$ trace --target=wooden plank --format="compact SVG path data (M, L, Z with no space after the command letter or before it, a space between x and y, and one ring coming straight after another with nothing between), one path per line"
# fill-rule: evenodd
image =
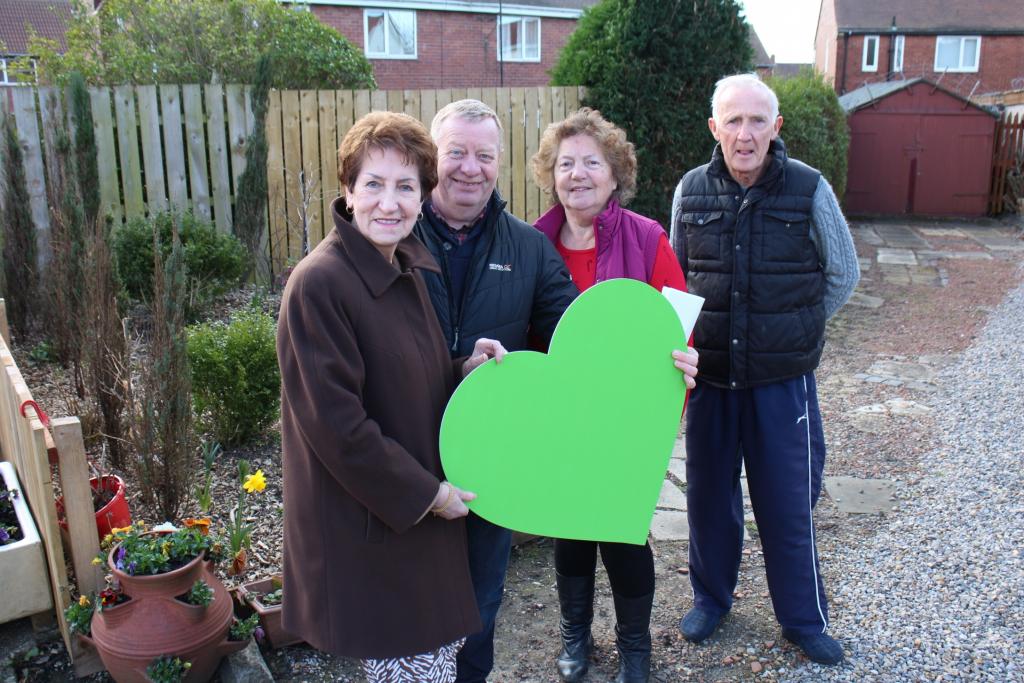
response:
M206 147L206 140L203 117L203 97L201 86L196 84L187 84L182 86L182 98L184 114L191 205L195 214L209 220L211 216L211 203L209 179L207 168Z
M436 91L428 89L419 91L420 97L420 113L418 117L429 130L434 117L438 110L436 96Z
M552 121L560 121L567 117L567 113L565 99L566 87L556 87L552 89Z
M482 101L482 87L470 87L466 89L466 98L475 100Z
M322 184L320 193L321 199L322 230L310 244L311 250L333 227L331 204L338 195L337 160L337 112L335 91L326 90L318 92L318 104L320 147L320 176Z
M580 92L579 87L571 86L566 86L566 115L570 114L578 110L580 106Z
M189 207L186 146L184 141L180 90L178 85L160 85L159 89L163 124L164 157L170 207L176 212L185 212Z
M511 130L512 126L511 111L510 88L500 88L496 90L496 105L495 110L502 123L503 134L501 154L497 188L501 197L507 201L511 201L512 185L512 167L511 162L512 154Z
M403 91L403 112L415 118L419 119L421 111L420 106L420 90L415 90L407 89Z
M512 110L511 119L511 159L512 185L511 198L508 209L513 215L524 219L526 215L526 177L525 148L526 144L525 135L525 88L510 88L510 98Z
M353 106L354 110L354 117L353 122L358 120L364 115L372 110L370 90L356 90L354 94Z
M48 259L50 240L50 230L49 213L46 192L45 177L39 126L37 119L35 88L30 87L10 88L17 128L17 138L22 151L25 176L29 198L31 216L36 232L38 263L42 264Z
M524 220L532 224L540 216L540 192L532 178L531 165L531 160L538 150L540 118L539 107L539 96L537 87L527 87L525 91L525 105L524 109L525 119L525 148L524 152L525 208Z
M336 92L336 134L337 142L339 147L345 135L354 123L354 97L355 93L351 90L340 90Z
M225 94L227 114L228 138L229 157L231 166L231 177L232 197L237 194L239 179L245 168L245 157L249 128L246 105L248 97L244 86L236 84L225 85Z
M451 91L451 101L455 102L469 98L468 97L468 88L453 88Z
M9 343L10 337L10 331L4 299L0 296L0 337Z
M136 86L140 135L142 146L143 166L145 174L145 185L148 209L150 213L166 210L168 206L167 193L165 186L164 163L162 150L158 93L155 85Z
M219 84L204 85L206 115L207 147L210 170L210 185L212 189L214 218L218 232L230 234L232 229L231 186L231 178L229 160L229 146L227 140L223 86Z
M100 566L93 565L91 561L99 553L100 547L97 532L95 510L92 503L89 467L87 462L80 421L77 417L57 418L51 422L52 435L56 446L65 514L68 526L72 564L74 568L79 594L87 594L92 591L98 592L104 588L104 572Z
M118 185L117 167L110 99L111 93L109 88L88 88L97 150L97 163L99 175L101 212L109 212L119 224L123 216Z
M267 167L268 187L268 246L270 250L273 275L280 274L285 268L287 249L287 231L285 225L285 204L284 159L282 132L282 122L281 91L271 90L268 97L268 108L266 124L266 134L268 145Z
M295 265L301 257L301 243L295 225L298 215L298 208L300 201L299 182L299 174L302 169L300 120L301 114L299 92L294 90L286 90L281 93L284 161L285 199L285 215L286 245L289 264Z
M435 97L436 111L439 111L452 102L452 93L451 89L439 89L435 91Z
M548 127L552 122L551 110L552 100L552 88L543 86L538 88L539 128L539 138L543 139L544 134ZM552 196L544 192L538 187L540 202L540 211L542 215L553 203ZM531 170L531 182L535 183L533 179L533 175Z
M387 110L393 112L400 112L404 111L403 90L390 90L386 92Z
M139 153L138 132L134 91L134 86L123 85L114 87L115 118L117 130L118 156L120 164L121 180L126 216L130 218L145 214L145 206L143 194L142 167Z
M370 91L370 99L371 111L388 111L387 91L379 90Z
M303 257L311 249L313 244L318 243L323 233L322 183L320 157L318 96L316 90L302 90L300 94L300 129L302 153L301 179L296 178L296 187L300 192L300 200L305 207L307 231L305 253L302 252L301 233L302 220L299 215L295 215L296 224L299 231L300 243L300 253Z

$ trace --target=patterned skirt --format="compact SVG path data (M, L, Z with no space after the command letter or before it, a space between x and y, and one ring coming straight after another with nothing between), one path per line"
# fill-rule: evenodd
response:
M362 664L368 683L453 683L456 677L456 656L465 642L465 637L431 652L401 658L369 659L362 660Z

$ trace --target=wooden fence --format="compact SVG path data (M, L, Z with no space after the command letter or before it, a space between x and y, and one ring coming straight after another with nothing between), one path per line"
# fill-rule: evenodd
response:
M404 111L429 125L435 113L448 102L468 97L479 99L493 107L501 118L505 134L498 188L514 214L532 222L547 206L530 177L528 162L537 149L543 128L579 107L581 87L532 87L386 91L271 91L266 127L268 140L268 231L263 239L276 273L302 256L304 235L311 249L329 229L329 204L338 194L336 151L341 138L356 119L373 110ZM102 205L120 220L163 209L190 210L212 220L224 232L232 231L235 191L245 164L245 146L254 124L246 86L216 84L102 87L89 89L97 147ZM72 125L60 91L55 88L7 88L24 159L32 214L39 236L40 254L48 254L49 214L46 189L46 160L52 158L55 127Z
M100 549L89 481L89 472L79 419L72 417L49 421L38 409L9 349L4 300L0 298L0 458L14 465L44 546L52 598L58 623L77 675L83 676L103 669L95 650L83 648L69 629L64 613L72 598L65 558L70 553L79 594L102 590L104 583L103 572L91 562ZM68 528L68 546L64 545L58 524L53 479L54 473L58 474ZM16 586L8 586L7 590L16 590Z
M998 215L1006 211L1021 212L1024 199L1024 114L1012 115L1008 113L997 121L994 140L992 184L989 200L989 214Z

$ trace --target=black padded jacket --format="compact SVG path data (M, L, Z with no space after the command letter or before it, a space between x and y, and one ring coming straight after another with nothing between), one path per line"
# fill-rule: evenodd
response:
M527 348L529 334L548 342L562 313L578 294L561 257L551 243L540 231L505 211L506 204L495 191L488 206L486 222L467 274L462 301L452 301L449 291L447 252L452 245L438 236L424 218L417 222L414 232L440 264L441 274L424 272L429 293L452 357L468 355L479 337L498 339L510 352Z

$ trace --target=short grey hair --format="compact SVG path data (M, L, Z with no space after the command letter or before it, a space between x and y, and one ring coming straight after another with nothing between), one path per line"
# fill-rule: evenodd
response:
M724 77L717 82L711 99L712 115L717 122L719 113L719 103L724 92L730 88L753 88L761 90L769 99L771 107L771 117L773 121L779 116L779 106L778 97L770 87L762 81L756 73L743 73Z
M475 122L489 118L495 122L499 132L499 138L503 137L503 126L496 112L488 105L476 99L464 99L450 103L437 112L431 123L430 133L436 145L439 140L440 129L447 119L454 117L465 119L471 122Z

